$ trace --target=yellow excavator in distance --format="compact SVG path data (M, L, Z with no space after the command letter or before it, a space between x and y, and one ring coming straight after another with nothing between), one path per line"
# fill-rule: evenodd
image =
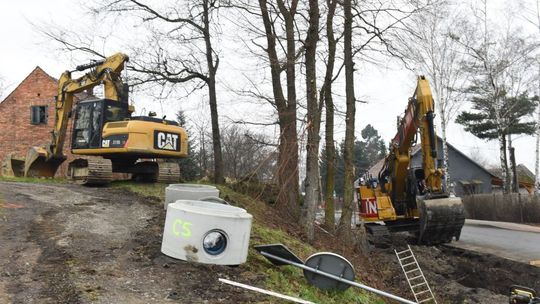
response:
M390 145L390 150L382 168L376 178L366 176L358 188L360 217L365 221L368 232L375 234L380 234L381 230L393 232L400 231L407 231L415 234L419 243L432 245L451 242L454 237L458 240L465 220L464 206L460 198L452 196L443 187L444 170L436 167L437 151L437 145L434 124L434 102L429 84L424 76L420 76L413 97L409 99L408 105L403 117L399 121L398 131ZM415 143L418 131L421 138L422 168L411 168L411 149ZM376 222L384 222L385 225L380 225Z
M72 138L70 143L72 154L83 156L101 156L99 157L81 157L70 162L68 168L68 178L82 184L106 184L111 181L113 172L130 173L134 179L150 182L178 182L180 178L180 168L177 162L158 162L154 159L167 158L174 159L187 157L187 133L177 122L149 116L131 116L135 109L128 104L128 86L121 80L121 74L125 64L129 59L126 54L118 53L104 59L75 67L77 71L91 70L78 79L72 79L70 71L63 72L59 80L55 108L55 123L51 142L45 146L30 148L24 161L24 176L33 177L54 177L58 168L66 159L63 150L69 118L73 118ZM74 94L93 88L103 84L105 99L82 100L73 110Z

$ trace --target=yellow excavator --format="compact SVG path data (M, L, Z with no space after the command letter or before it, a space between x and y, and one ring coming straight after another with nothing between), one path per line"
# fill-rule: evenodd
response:
M424 76L420 76L413 97L409 99L408 105L403 117L398 121L398 131L391 142L389 154L385 159L383 167L376 178L369 176L365 177L358 188L359 200L359 214L366 224L369 233L380 234L382 230L391 232L406 231L414 233L419 243L431 245L451 242L454 237L458 240L465 220L464 206L460 198L450 195L449 191L443 188L444 170L436 167L437 145L434 124L434 102L428 81ZM411 167L411 149L416 142L418 132L420 134L422 158L422 168Z
M55 122L51 142L44 146L30 148L24 161L24 176L35 177L54 177L58 168L66 159L63 149L67 133L69 117L73 118L71 145L72 154L83 156L100 156L98 157L81 157L70 162L68 168L68 178L82 184L94 185L107 184L112 180L113 172L124 173L131 173L134 179L151 182L178 182L180 178L180 168L177 162L159 162L155 159L175 159L187 157L187 133L177 122L159 118L154 115L146 116L131 116L135 108L128 104L128 85L122 81L121 74L125 64L129 59L126 54L118 53L104 59L75 67L77 71L91 70L78 78L72 80L71 71L64 72L59 79L58 92L55 103ZM73 110L74 95L99 85L103 85L105 99L82 100Z

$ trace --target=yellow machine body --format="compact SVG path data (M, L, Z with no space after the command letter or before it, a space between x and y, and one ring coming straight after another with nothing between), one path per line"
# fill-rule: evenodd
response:
M71 116L73 120L71 144L71 153L85 157L70 162L67 176L85 184L105 184L112 180L112 172L129 173L138 179L149 181L177 182L180 178L180 169L177 162L156 162L155 159L176 159L188 156L188 139L186 131L175 122L150 116L131 116L135 109L127 103L128 86L122 82L121 73L128 58L126 54L118 53L101 60L76 67L77 71L91 70L75 80L71 76L72 71L65 71L59 79L58 94L55 104L55 122L50 143L44 146L30 148L24 160L24 176L53 177L59 167L66 159L63 149L67 135L68 122ZM74 95L103 84L105 99L86 100L79 102L74 109ZM5 172L9 170L15 175L20 174L21 163L20 159L10 158L8 164L3 166Z
M72 149L73 154L81 155L112 156L123 156L128 157L130 156L144 158L180 158L188 156L188 139L186 131L180 127L164 123L160 124L152 122L133 120L135 121L108 122L103 127L101 148L89 149ZM115 135L128 135L126 142L122 147L112 147L111 138ZM175 142L174 138L167 138L167 134L179 135L178 145L178 149L174 146ZM155 148L155 141L161 140L164 144L162 149ZM155 139L155 132L163 131L164 137Z
M431 244L450 242L454 236L458 240L464 221L464 208L460 198L451 196L443 187L444 170L436 167L437 145L434 124L434 102L429 84L425 77L420 76L413 97L410 98L404 114L399 120L398 131L391 143L389 153L385 159L383 167L377 177L365 176L357 191L359 198L358 202L361 218L367 223L384 222L390 231L407 231L416 233L419 242ZM411 168L411 149L415 143L418 132L421 140L422 168Z

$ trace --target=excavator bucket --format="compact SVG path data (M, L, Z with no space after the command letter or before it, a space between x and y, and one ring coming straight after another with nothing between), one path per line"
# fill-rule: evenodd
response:
M2 176L13 177L20 177L24 176L24 162L25 164L24 158L14 156L13 154L8 154L4 160L3 159L1 170L1 174Z
M451 242L454 237L459 241L460 233L465 221L465 212L463 204L460 197L450 197L446 198L441 198L425 200L418 200L420 224L418 243L431 245Z
M64 156L60 157L53 157L49 158L50 152L48 152L46 148L42 147L33 147L28 150L25 160L24 169L24 177L54 177L57 170L66 158Z

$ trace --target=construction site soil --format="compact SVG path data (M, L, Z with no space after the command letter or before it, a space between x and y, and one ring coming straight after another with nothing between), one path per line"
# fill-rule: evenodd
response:
M175 260L160 253L162 232L165 213L158 199L140 196L127 190L115 188L91 188L68 184L45 184L0 182L0 303L232 303L275 302L267 297L219 283L218 278L226 278L264 287L264 274L252 274L244 264L236 267L204 265ZM540 286L540 268L491 256L446 246L429 247L411 246L440 303L507 303L510 284L517 284L535 287ZM392 250L406 247L408 237L400 234L379 242L368 251L359 251L338 242L329 234L320 231L315 245L317 249L344 254L355 266L358 278L368 284L407 298L413 298ZM302 238L294 224L275 222L272 226L281 226L283 230ZM270 217L279 222L280 217Z

